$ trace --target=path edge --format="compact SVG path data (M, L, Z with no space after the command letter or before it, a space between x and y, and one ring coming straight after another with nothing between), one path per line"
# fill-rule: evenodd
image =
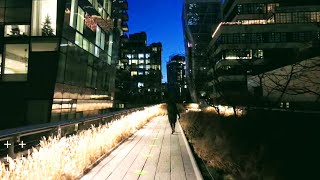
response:
M182 136L184 142L188 153L190 158L191 163L193 167L193 169L195 173L197 180L203 180L203 177L196 162L190 147L188 142L186 138L183 130L180 124L179 119L177 123L178 124L180 132L181 132Z

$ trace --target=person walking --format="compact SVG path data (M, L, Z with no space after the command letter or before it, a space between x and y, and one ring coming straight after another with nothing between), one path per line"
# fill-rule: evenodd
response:
M177 119L177 114L180 120L180 115L175 102L171 100L169 100L167 104L167 109L169 122L172 130L172 135L175 131L175 126Z

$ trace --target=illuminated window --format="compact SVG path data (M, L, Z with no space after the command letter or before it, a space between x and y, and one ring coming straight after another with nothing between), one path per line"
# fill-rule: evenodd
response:
M138 88L140 88L144 87L144 83L140 82L138 82Z
M139 71L138 74L139 75L143 75L143 72Z
M148 59L146 59L146 64L150 64L150 60Z
M33 0L32 3L32 26L31 28L32 36L51 36L56 35L56 31L57 11L57 0Z
M144 64L144 60L139 60L139 64Z
M131 76L136 76L137 75L137 71L131 71Z
M142 69L144 68L144 65L139 65L139 68Z
M144 58L144 54L138 54L138 57L139 59Z
M133 61L132 59L132 64L138 64L138 60L134 59Z
M146 70L149 70L151 67L151 65L146 65Z
M7 81L27 81L28 65L29 44L8 44L6 45L5 46L5 59L4 63L5 67L4 68L4 72L5 76L3 76L4 80Z
M150 59L150 54L149 53L147 54L146 55L147 60L149 57Z
M5 28L5 32L4 36L6 37L13 36L28 36L30 35L29 30L30 26L28 25L6 25Z

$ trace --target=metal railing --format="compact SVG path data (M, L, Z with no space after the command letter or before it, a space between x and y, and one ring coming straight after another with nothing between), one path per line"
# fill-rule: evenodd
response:
M0 138L1 146L8 146L4 149L10 157L15 157L15 147L17 147L18 143L22 142L22 144L28 142L20 140L28 136L35 136L26 140L29 142L35 141L39 141L46 133L47 136L60 135L61 137L77 133L79 131L83 130L88 129L92 126L96 126L108 123L124 115L137 111L145 109L147 107L140 107L138 108L128 109L99 115L90 117L86 117L81 119L69 121L63 121L53 122L42 124L28 126L10 129L0 131Z

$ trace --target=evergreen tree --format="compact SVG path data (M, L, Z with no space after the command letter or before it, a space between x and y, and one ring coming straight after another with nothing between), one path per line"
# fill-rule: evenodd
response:
M48 14L45 18L45 20L43 24L42 31L42 36L53 36L54 34L53 35L53 30L51 26L51 20L49 15Z

